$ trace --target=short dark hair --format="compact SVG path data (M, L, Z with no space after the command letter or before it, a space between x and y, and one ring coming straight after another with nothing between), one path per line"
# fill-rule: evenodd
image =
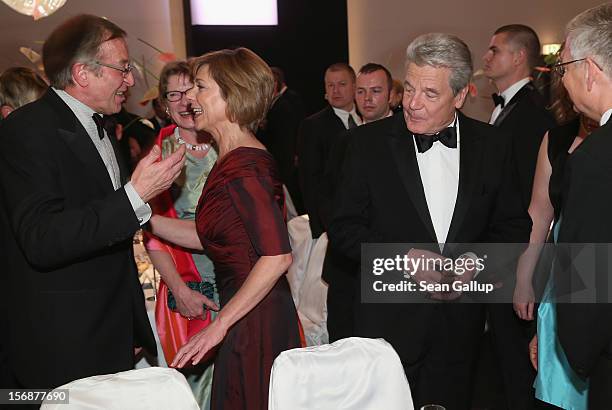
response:
M86 63L92 63L99 55L100 47L104 42L117 38L125 38L126 32L108 20L97 16L82 14L68 19L54 30L44 43L42 52L43 64L47 77L52 86L59 89L63 89L72 83L71 68L77 62Z
M272 101L274 89L274 79L271 69L263 59L249 49L241 47L236 49L226 49L207 53L194 59L192 63L193 75L195 79L199 69L206 66L212 79L216 82L220 89L221 95L227 104L226 113L229 120L251 131L255 132L265 117Z
M530 69L532 69L540 63L540 57L541 53L540 48L540 42L537 34L531 27L520 24L512 24L499 27L494 34L506 33L507 37L507 41L520 48L525 48L527 55L527 62Z
M344 71L348 72L354 83L356 79L356 75L354 69L348 64L343 62L339 62L331 65L326 69L325 73L330 72Z
M383 71L385 74L389 91L390 92L393 86L393 79L391 74L387 68L380 64L370 62L362 66L359 71L359 74L369 74L378 71Z
M6 105L14 109L18 108L41 97L48 87L44 80L35 71L30 68L24 67L12 67L5 70L0 76L0 106Z

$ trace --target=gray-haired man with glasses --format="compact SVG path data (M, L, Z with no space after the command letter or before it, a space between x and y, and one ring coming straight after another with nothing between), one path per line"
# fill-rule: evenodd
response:
M0 222L5 261L1 284L6 296L8 332L2 331L8 346L9 367L21 388L52 388L80 378L132 369L136 348L143 347L155 353L155 344L144 306L144 300L133 258L132 234L150 219L151 210L147 202L157 194L167 189L180 172L184 161L184 149L159 162L160 149L154 149L136 168L129 181L126 167L116 157L117 142L104 126L104 117L119 112L127 91L134 83L124 31L108 20L89 15L81 15L69 19L51 33L43 47L43 62L51 87L41 99L14 112L0 127L0 134L4 147L0 153Z
M564 181L563 204L558 242L563 243L608 244L612 243L612 122L609 118L612 114L612 3L606 3L583 12L570 21L566 28L566 39L560 62L555 68L563 76L562 81L577 109L590 118L599 122L600 126L569 157ZM559 340L570 365L579 376L589 380L588 399L588 409L609 409L612 403L612 304L594 302L586 304L557 303L557 326ZM610 261L608 252L606 264L595 263L595 279L598 294L610 286ZM571 275L581 275L581 266L575 266ZM606 300L611 300L608 292Z

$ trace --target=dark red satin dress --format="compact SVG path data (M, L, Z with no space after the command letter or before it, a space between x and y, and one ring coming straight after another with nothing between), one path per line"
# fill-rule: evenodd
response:
M284 197L275 162L268 152L257 148L241 147L231 151L218 161L208 177L199 202L196 218L197 231L206 253L214 263L217 284L222 307L229 301L242 285L260 256L269 256L291 253L286 225L283 217ZM237 410L242 409L267 409L269 381L272 363L282 351L300 346L300 342L296 311L286 277L283 275L270 292L259 304L229 330L215 357L211 409Z

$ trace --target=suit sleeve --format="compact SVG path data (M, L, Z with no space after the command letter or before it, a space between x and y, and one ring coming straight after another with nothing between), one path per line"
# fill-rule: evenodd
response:
M339 134L331 147L329 157L325 165L325 171L319 185L320 195L320 207L321 211L320 215L324 227L329 227L334 209L334 198L340 186L340 181L342 168L346 154L347 145L350 140L350 131L347 130Z
M334 209L328 232L331 243L342 253L355 261L360 261L361 243L370 243L383 242L383 236L370 227L370 190L368 186L367 167L363 166L365 158L362 158L362 152L356 141L351 141L346 151L346 155L339 178L334 203Z
M324 156L324 148L322 144L322 136L317 133L313 126L312 121L304 120L300 126L299 139L300 143L299 158L299 172L300 184L304 200L304 207L309 216L312 233L313 237L318 237L323 231L320 220L319 215L318 196L319 198L318 187L320 182L323 177L325 164L323 160Z
M514 152L512 145L512 140L509 136L509 133L493 137L495 138L502 138L505 143L505 154L503 158L502 169L503 169L502 180L495 202L495 206L492 215L487 232L487 242L494 243L528 243L532 224L531 219L521 200L519 178L516 170Z
M56 137L56 130L50 131L33 126L23 126L14 121L0 128L0 134L4 143L0 155L0 181L10 226L21 250L30 264L41 270L52 269L88 258L130 237L139 227L139 223L123 188L113 192L104 197L76 203L74 194L69 199L65 192L81 188L70 184L71 179L62 174L67 170L60 163L75 158L60 155L67 149Z
M559 241L568 243L573 247L582 242L588 248L597 243L609 244L602 247L596 247L596 252L608 252L611 235L612 218L610 211L612 204L612 196L609 189L612 184L612 163L606 158L596 158L609 150L603 149L594 155L581 149L574 152L566 170L569 179L565 181L568 188L564 203ZM588 377L602 354L612 354L612 303L557 303L557 324L559 340L571 366L581 377ZM595 263L595 270L575 260L571 261L573 268L564 272L578 277L564 279L574 283L595 273L595 282L603 276L609 282L609 255L604 255L607 261L603 267ZM608 301L611 295L607 294ZM580 273L585 268L584 274Z

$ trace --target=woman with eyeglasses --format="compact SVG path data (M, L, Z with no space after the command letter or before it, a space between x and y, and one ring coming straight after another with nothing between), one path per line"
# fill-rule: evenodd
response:
M532 278L541 252L545 242L556 243L556 234L562 221L561 212L564 169L567 161L571 155L597 126L596 122L575 111L575 107L561 81L567 63L561 63L553 66L552 80L553 102L550 109L560 126L552 129L546 133L541 144L536 167L531 202L528 210L533 222L529 248L519 260L513 303L515 312L521 319L530 320L537 319L537 333L529 345L530 357L533 366L538 371L534 385L539 408L558 408L573 410L586 410L588 383L576 375L569 365L562 348L556 336L556 313L553 281L549 277L540 304L534 313L535 295ZM543 258L543 274L549 274L552 267L551 258Z
M209 258L200 251L189 251L147 234L147 250L154 265L161 275L156 307L156 326L167 364L172 362L178 349L194 335L208 325L214 316L218 301L213 264ZM156 143L160 146L163 158L177 150L180 145L186 145L186 159L183 171L170 190L156 198L152 205L155 214L192 221L195 217L197 204L207 178L217 159L217 154L210 134L196 130L191 102L186 98L186 92L193 87L190 65L184 61L175 61L167 64L162 70L159 81L159 101L173 124L161 130ZM210 392L212 381L212 363L205 362L197 366L183 371L201 408L207 410L210 406Z

